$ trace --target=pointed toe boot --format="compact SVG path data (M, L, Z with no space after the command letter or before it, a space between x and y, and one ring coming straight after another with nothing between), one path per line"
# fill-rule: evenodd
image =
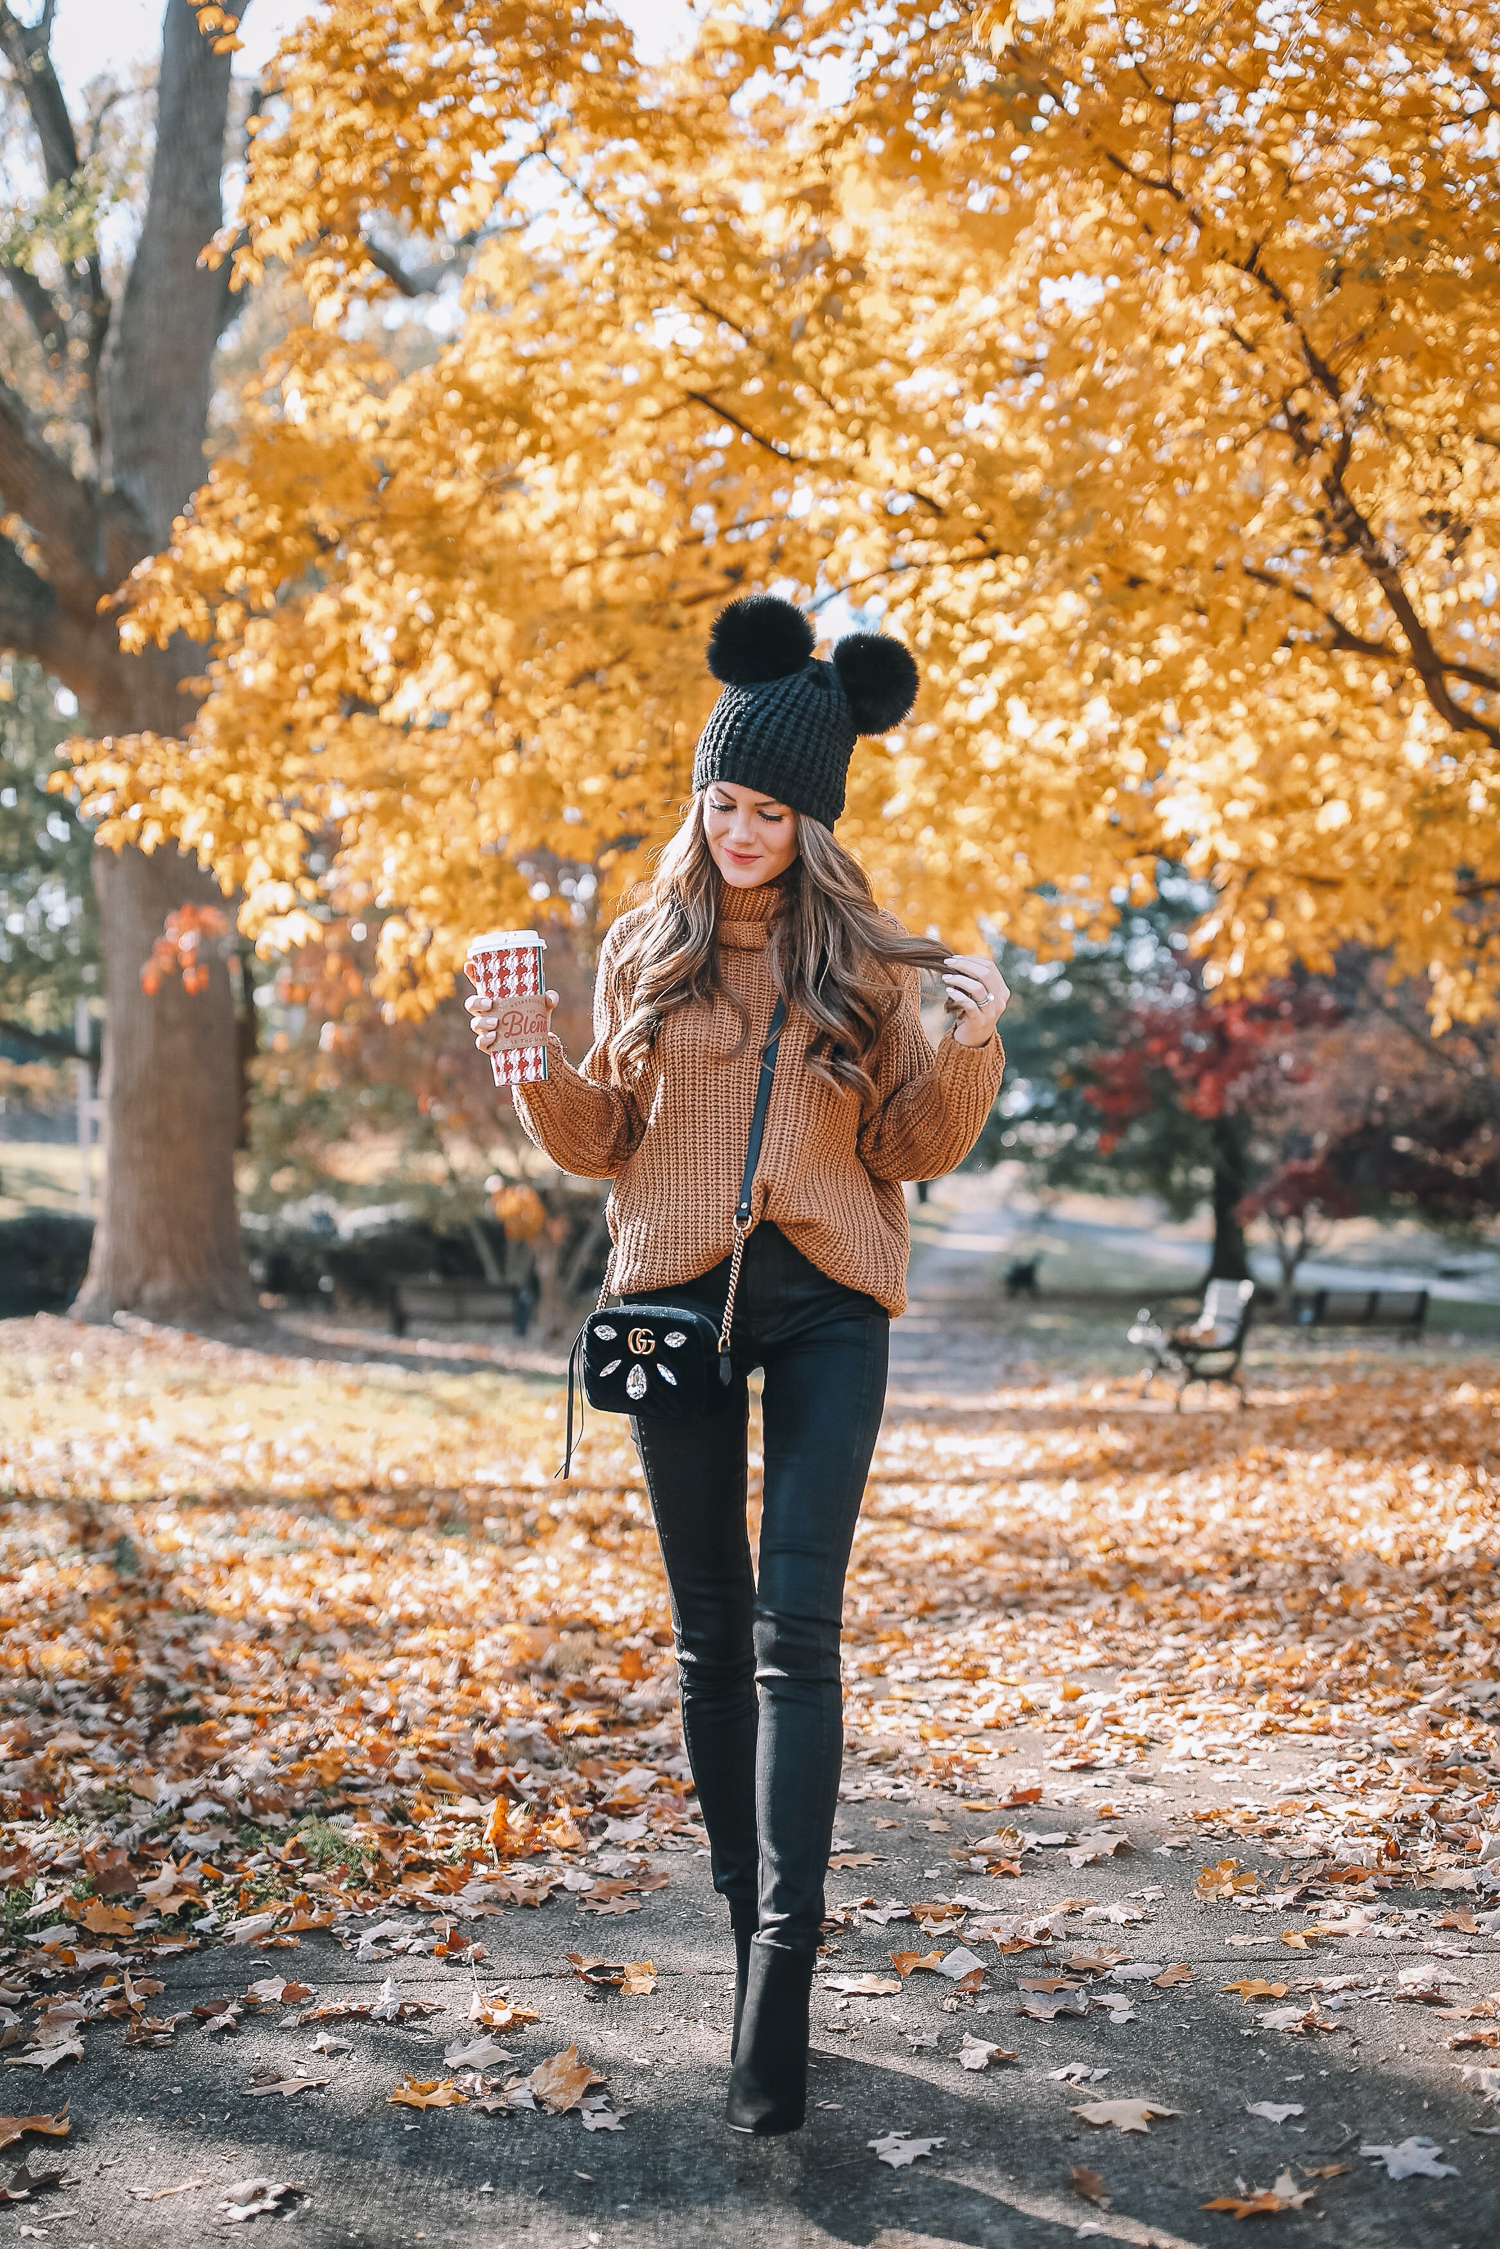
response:
M814 1954L780 1950L757 1941L751 1943L745 1997L726 2107L726 2119L732 2129L758 2137L795 2131L805 2123L810 1994L815 1961Z

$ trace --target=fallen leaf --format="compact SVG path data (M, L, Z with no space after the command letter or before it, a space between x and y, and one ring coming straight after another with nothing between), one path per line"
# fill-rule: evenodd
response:
M55 2191L63 2185L64 2173L60 2168L34 2172L30 2169L28 2160L12 2174L4 2189L0 2189L0 2202L17 2202L26 2200L35 2193Z
M1152 1979L1156 1988L1164 1989L1192 1982L1194 1978L1194 1971L1190 1966L1180 1963L1175 1963L1167 1966L1161 1974Z
M180 2018L175 2016L158 2018L139 2015L131 2019L126 2039L127 2046L159 2049L173 2042L177 2022Z
M612 1962L605 1958L570 1952L564 1956L571 1964L578 1978L596 1987L617 1988L623 1983L626 1971L624 1962Z
M263 2178L251 2178L227 2187L215 2209L232 2222L244 2222L257 2215L277 2213L287 2198L301 2194L306 2190L298 2182L278 2182Z
M867 2146L875 2152L879 2161L894 2168L907 2167L918 2159L930 2157L934 2150L946 2144L943 2138L920 2138L900 2132L893 2132L884 2136L867 2140Z
M623 2129L624 2117L622 2113L608 2108L590 2108L585 2106L580 2114L585 2131L615 2131Z
M1288 2117L1304 2115L1305 2110L1302 2104L1285 2104L1263 2101L1247 2105L1246 2113L1269 2121L1275 2124L1282 2124Z
M1383 2161L1389 2178L1398 2181L1413 2177L1440 2178L1459 2175L1457 2168L1437 2161L1442 2145L1424 2136L1412 2136L1397 2144L1361 2144L1359 2152L1362 2156Z
M468 2017L486 2027L500 2032L540 2022L540 2014L523 2006L512 2004L505 1990L486 1997L476 1990L471 1996Z
M287 2099L307 2090L324 2088L332 2081L328 2076L299 2072L296 2076L280 2079L252 2082L243 2089L247 2094L256 2096L278 2094Z
M1182 2112L1145 2100L1126 2100L1098 2102L1077 2107L1072 2111L1091 2125L1098 2127L1114 2126L1124 2132L1146 2133L1151 2120L1179 2116Z
M967 2071L982 2072L994 2062L1017 2059L1017 2052L976 2038L966 2032L957 2058L961 2066Z
M1090 2011L1089 1997L1081 1991L1074 1990L1053 1994L1027 1993L1021 1997L1016 2012L1040 2021L1052 2021L1060 2015L1084 2016Z
M625 1973L620 1989L622 1996L651 1996L657 1989L657 1977L652 1960L625 1963Z
M1302 2036L1317 2032L1331 2033L1346 2026L1329 2017L1319 2014L1315 2008L1305 2009L1295 2006L1267 2011L1256 2018L1263 2029L1284 2031L1293 2036Z
M1238 1994L1245 2003L1266 1998L1280 1998L1285 1996L1289 1987L1284 1984L1274 1984L1259 1978L1246 1977L1221 1987L1226 1994Z
M1070 2168L1070 2179L1073 2192L1082 2198L1103 2209L1111 2208L1111 2198L1099 2174L1086 2166L1075 2165Z
M404 2004L393 1977L387 1977L383 1981L376 1999L369 2007L370 2019L376 2021L390 2021L399 2019Z
M885 1863L884 1856L868 1853L849 1852L836 1854L830 1857L827 1863L830 1870L843 1871Z
M528 2082L537 2101L548 2114L560 2114L578 2106L590 2086L606 2082L605 2078L579 2059L575 2044L541 2062L531 2071Z
M80 1925L95 1934L108 1935L132 1935L137 1917L123 1908L109 1905L97 1899L87 1902L74 1916Z
M40 2068L45 2075L53 2067L66 2060L82 2060L84 2052L82 2040L77 2037L18 2055L7 2054L3 2058L6 2066L30 2066Z
M452 2078L423 2081L407 2076L387 2097L388 2105L403 2105L419 2110L440 2109L466 2105L467 2096L456 2088Z
M1199 1896L1207 1900L1223 1900L1258 1891L1261 1879L1252 1869L1242 1866L1238 1860L1230 1858L1201 1868L1196 1879L1196 1888Z
M127 2186L126 2191L135 2199L148 2202L154 2202L167 2199L201 2188L207 2184L206 2180L196 2177L176 2186L151 2190Z
M1222 2195L1200 2205L1205 2210L1226 2212L1241 2220L1252 2217L1276 2215L1301 2208L1313 2198L1314 2189L1299 2189L1289 2170L1279 2175L1271 2189L1262 2190L1243 2196Z
M22 2117L0 2117L0 2148L10 2145L27 2132L56 2137L66 2137L69 2131L68 2108L66 2103L61 2111L51 2114L39 2114Z
M1095 1830L1079 1835L1075 1844L1067 1848L1065 1854L1070 1864L1077 1868L1112 1857L1130 1848L1127 1836L1122 1832L1107 1830Z
M824 1989L840 1995L870 1997L895 1995L902 1988L900 1979L883 1977L877 1974L860 1974L831 1976L824 1979Z
M320 2030L312 2042L312 2049L321 2054L334 2056L351 2052L353 2047L349 2041L333 2036L325 2030Z
M487 2035L466 2045L460 2042L449 2045L444 2051L443 2060L450 2068L483 2070L496 2063L513 2063L517 2058Z

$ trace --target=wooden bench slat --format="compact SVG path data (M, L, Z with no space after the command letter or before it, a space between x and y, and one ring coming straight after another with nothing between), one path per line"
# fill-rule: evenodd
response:
M1415 1333L1424 1326L1429 1304L1429 1292L1425 1290L1379 1288L1325 1288L1292 1297L1293 1324L1304 1326L1383 1327L1408 1329Z
M409 1319L416 1317L430 1322L456 1324L465 1320L484 1321L510 1317L518 1333L524 1333L530 1317L531 1292L515 1284L460 1280L448 1281L427 1277L392 1276L388 1286L392 1332L398 1336L404 1334Z

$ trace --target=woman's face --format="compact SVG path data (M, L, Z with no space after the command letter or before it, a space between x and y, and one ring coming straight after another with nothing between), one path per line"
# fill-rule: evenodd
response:
M704 831L713 862L726 883L734 887L753 888L775 880L795 861L799 849L796 813L774 799L741 784L715 782L706 789L703 802Z

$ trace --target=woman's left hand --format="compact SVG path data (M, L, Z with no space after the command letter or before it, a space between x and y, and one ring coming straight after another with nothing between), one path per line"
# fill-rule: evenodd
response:
M984 956L951 956L946 960L942 973L950 1003L959 1017L952 1033L957 1043L972 1047L983 1047L994 1034L996 1025L1008 1002L1010 992L994 961Z

